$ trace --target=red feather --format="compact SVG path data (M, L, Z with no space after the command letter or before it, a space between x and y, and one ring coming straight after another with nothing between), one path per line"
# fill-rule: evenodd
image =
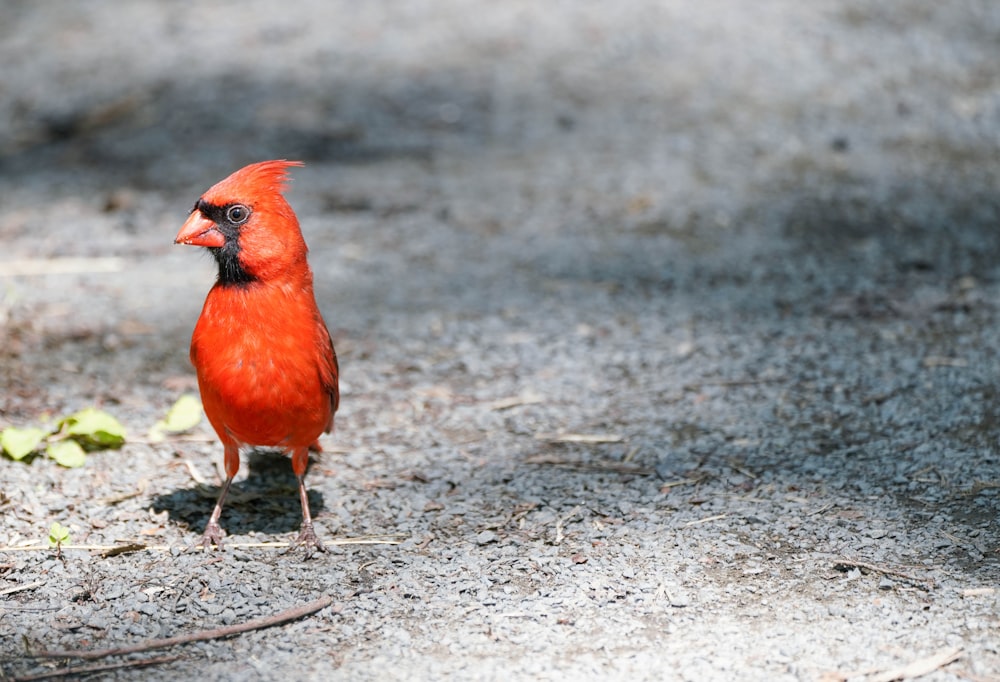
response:
M208 295L193 334L190 355L196 370L205 413L224 446L227 479L202 541L204 545L221 544L222 533L218 520L228 487L239 468L239 449L244 446L266 446L284 449L292 458L292 468L299 480L304 522L299 542L323 549L312 528L304 482L309 449L320 450L317 440L322 433L331 431L339 400L338 365L331 339L315 300L312 274L307 261L307 249L296 216L282 194L287 182L287 169L300 162L266 161L240 169L205 192L176 238L176 242L209 247L219 262L220 276Z

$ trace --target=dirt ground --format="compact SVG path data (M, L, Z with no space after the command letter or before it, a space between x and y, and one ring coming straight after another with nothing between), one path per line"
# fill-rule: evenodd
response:
M129 430L123 449L91 453L82 469L0 458L0 680L100 663L127 666L95 675L108 680L440 679L805 680L1000 680L1000 339L997 334L1000 293L1000 4L990 0L828 0L563 2L110 2L42 3L9 0L0 10L0 426L29 426L92 405L114 414ZM271 453L250 454L222 518L231 543L220 553L193 551L218 491L220 449L206 423L185 436L156 444L146 433L179 396L196 389L186 349L215 265L209 256L171 241L200 192L245 163L270 158L302 159L289 193L310 245L318 296L342 361L342 410L307 478L318 530L332 550L312 557L266 544L293 540L301 514L288 461ZM333 602L315 614L267 629L100 661L34 658L40 650L109 648L245 623L326 596ZM70 529L70 549L40 549L54 520ZM97 548L125 543L146 548L117 555Z

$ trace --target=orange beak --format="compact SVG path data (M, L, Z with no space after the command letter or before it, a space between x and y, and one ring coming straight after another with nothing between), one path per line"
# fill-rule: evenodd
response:
M175 238L175 244L182 244L215 248L222 248L225 244L225 237L218 229L215 223L202 215L199 210L194 210L183 225Z

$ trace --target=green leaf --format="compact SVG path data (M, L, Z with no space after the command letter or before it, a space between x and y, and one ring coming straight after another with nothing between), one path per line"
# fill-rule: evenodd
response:
M9 427L0 432L0 446L13 460L20 460L38 448L47 434L42 430L34 427L22 428Z
M63 433L76 441L86 449L101 449L121 447L125 441L125 431L123 427L114 417L107 413L93 408L88 408L63 419L60 423Z
M198 398L191 394L187 394L180 397L168 411L164 419L157 421L150 430L148 436L149 440L153 442L163 442L166 433L180 433L191 429L201 422L202 407Z
M83 466L86 458L86 454L82 446L74 440L68 439L57 441L49 444L46 450L47 456L62 466L69 468L78 468Z
M202 407L198 398L191 394L187 394L180 397L170 409L162 422L162 429L167 432L176 433L187 431L200 423L202 415Z
M57 546L68 541L70 536L69 529L54 521L50 526L48 539L51 546Z

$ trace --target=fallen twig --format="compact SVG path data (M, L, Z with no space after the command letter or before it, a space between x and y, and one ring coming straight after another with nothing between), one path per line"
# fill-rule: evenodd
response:
M997 588L989 587L982 587L978 588L969 588L961 591L961 595L964 597L968 597L989 596L995 594Z
M184 458L183 462L192 479L197 483L203 485L209 485L209 481L200 475L193 463L188 459Z
M146 545L139 543L130 543L118 546L103 551L101 555L104 558L108 558L124 554L137 552L146 549Z
M134 645L100 650L58 651L43 651L32 655L38 658L74 658L88 660L144 652L199 641L218 639L246 632L270 627L301 618L316 612L330 605L333 601L331 597L325 596L312 602L288 609L273 615L238 624L168 638L148 640Z
M965 495L972 496L977 495L984 490L995 489L1000 488L1000 481L994 480L992 481L976 480L968 490L963 492Z
M489 404L490 409L496 411L504 411L515 407L542 403L544 400L542 396L532 393L528 393L521 395L503 399L496 400Z
M719 514L717 515L711 516L701 519L691 521L686 523L684 527L689 527L701 524L724 519L729 516L726 514Z
M5 596L11 594L36 588L44 585L44 581L35 581L27 584L11 587L0 591L0 596Z
M869 395L860 401L860 405L865 406L872 405L870 404L880 405L889 400L906 391L910 390L913 386L907 385L887 391Z
M629 463L605 460L600 460L592 462L585 462L544 455L538 455L525 458L524 463L528 464L551 465L583 471L608 471L617 473L647 476L656 473L653 469Z
M899 578L907 581L925 591L929 590L934 584L934 580L930 578L920 578L895 569L866 562L847 559L838 559L834 561L834 568L840 570L846 570L850 568L856 568L873 572L888 576Z
M832 503L828 503L815 510L807 512L806 515L809 516L813 515L820 514L836 506Z
M571 443L594 444L619 443L625 440L624 436L616 434L594 434L572 433L542 433L535 436L536 440L542 440L554 443Z
M748 470L742 464L738 462L734 459L730 458L728 462L729 466L735 471L753 480L757 480L759 476Z
M140 496L148 489L149 479L143 479L139 481L136 490L127 493L123 493L118 495L101 498L97 501L102 505L114 505L126 500Z
M573 509L557 519L553 544L558 545L564 540L563 527L566 521L567 521L578 513L580 509L580 505L576 505Z
M144 545L140 542L122 545L76 545L62 544L62 550L83 550L104 552L123 553L115 550L140 551L139 544L142 551L170 551L176 548L186 551L192 548L185 545ZM339 538L331 540L324 540L324 545L333 546L368 544L400 544L407 536L400 534L388 534L384 535L361 536L354 538ZM226 542L225 547L242 549L255 548L288 548L294 546L293 542L276 541L272 542ZM53 547L46 545L30 545L14 547L0 547L0 552L11 552L52 551Z
M782 377L771 377L769 378L755 378L732 380L707 380L685 384L680 388L684 391L697 391L704 387L737 387L786 382L788 378Z
M172 662L181 658L181 656L167 656L161 657L123 661L123 662L63 668L22 676L11 677L12 682L30 682L58 677L77 676L118 669L149 666Z
M884 671L872 677L870 682L891 682L912 679L928 674L953 662L959 658L962 652L962 648L948 648L940 651L930 656L913 661L911 663Z
M689 485L693 485L701 482L702 478L685 478L671 481L667 481L661 484L660 487L661 492L667 489L680 486Z

